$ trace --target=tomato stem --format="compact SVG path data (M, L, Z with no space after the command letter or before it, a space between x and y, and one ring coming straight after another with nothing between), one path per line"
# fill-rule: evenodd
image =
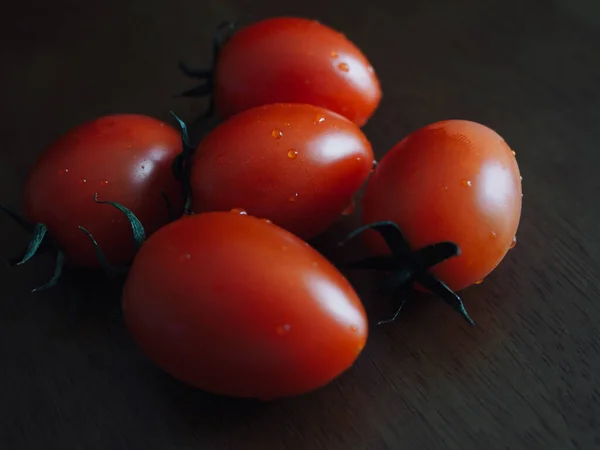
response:
M380 324L388 323L395 320L406 300L407 291L417 282L434 294L438 296L451 306L471 325L475 325L465 308L461 298L442 281L431 273L428 269L450 258L460 255L460 247L454 242L441 242L427 246L416 251L412 250L398 225L390 221L383 221L365 225L354 231L343 241L338 245L343 246L351 239L368 230L377 231L385 241L392 254L391 256L383 256L371 257L358 261L342 264L343 267L354 269L379 270L392 272L386 283L386 287L396 296L402 293L400 304L392 318L378 323Z
M213 115L215 110L214 97L214 70L222 47L232 36L237 26L236 22L230 21L224 21L215 30L213 40L212 60L211 69L204 69L202 70L192 69L183 62L179 62L179 69L187 76L202 80L202 83L194 88L185 91L177 95L181 97L202 97L209 96L209 105L207 109L194 123Z
M27 248L21 257L10 258L8 261L9 266L15 266L24 264L38 254L51 248L51 246L47 237L47 225L40 223L34 224L29 222L16 213L2 205L0 205L0 210L10 217L19 225L31 235Z
M56 259L54 268L53 275L46 283L31 290L34 293L56 286L63 272L65 264L65 256L63 252L57 249L56 255Z
M136 251L141 247L146 238L145 229L140 221L131 210L120 204L116 202L108 201L99 201L97 192L94 195L94 201L99 204L108 204L112 206L122 212L126 217L130 223L132 230L135 247ZM87 230L78 227L88 233Z
M182 152L173 160L172 170L176 179L182 183L184 196L184 214L191 214L191 190L189 169L194 151L194 147L191 146L188 133L187 126L184 121L177 116L172 110L171 114L177 122L180 128L182 143Z

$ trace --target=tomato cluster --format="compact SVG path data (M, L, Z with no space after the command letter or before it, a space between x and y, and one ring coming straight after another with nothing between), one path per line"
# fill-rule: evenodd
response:
M389 271L389 287L401 306L412 285L441 297L471 321L456 291L478 283L499 264L514 243L521 212L521 179L514 153L500 136L484 125L460 119L435 123L411 133L385 154L374 170L371 144L360 128L374 112L382 96L378 80L366 57L343 35L317 22L296 18L276 18L249 25L221 43L213 70L196 73L206 83L193 92L213 95L214 111L223 120L196 145L190 145L185 124L178 119L180 131L156 119L140 115L105 116L74 128L51 145L34 164L25 188L25 219L6 211L34 233L21 264L45 248L57 251L57 271L45 288L57 282L62 266L121 267L128 264L122 302L126 324L136 342L157 366L188 384L223 395L269 399L306 393L326 384L352 366L367 342L368 321L360 299L338 266ZM331 227L366 182L366 191L361 201L363 226L348 238L363 232L369 256L357 262L334 265L306 242Z

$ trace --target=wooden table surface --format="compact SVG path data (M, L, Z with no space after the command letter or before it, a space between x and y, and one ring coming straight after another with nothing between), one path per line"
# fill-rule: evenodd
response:
M34 295L28 289L48 276L51 261L43 259L16 269L0 267L3 294L0 300L0 448L11 450L371 449L496 449L559 450L600 448L600 292L598 288L600 195L600 5L591 1L541 0L326 1L224 0L116 0L88 3L72 0L39 1L13 2L13 12L3 11L0 20L0 89L0 201L18 209L28 168L48 143L74 125L106 113L140 112L168 120L171 108L189 120L205 106L198 100L172 99L171 94L189 87L191 83L175 67L180 57L197 66L209 64L211 31L221 20L291 14L315 18L346 33L369 57L381 79L385 99L365 129L379 156L410 131L436 120L455 118L473 119L495 128L515 148L524 180L524 202L517 246L483 284L464 291L464 300L478 326L471 329L443 303L432 299L412 303L394 325L372 329L367 347L355 366L332 385L303 397L264 404L215 398L181 385L152 366L130 340L119 314L118 297L97 286L64 286ZM0 218L0 257L17 255L28 238L6 218ZM350 277L366 302L381 301L368 292L373 279L355 274ZM330 237L354 226L356 218L347 218L330 233ZM74 289L80 297L75 306L69 298Z

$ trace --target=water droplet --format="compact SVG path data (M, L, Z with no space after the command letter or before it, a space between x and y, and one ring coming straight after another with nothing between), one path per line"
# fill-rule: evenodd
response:
M315 118L314 123L317 124L323 123L325 120L325 116L322 114L317 114L317 116Z
M242 215L247 215L247 211L242 208L234 208L229 211L232 213Z
M109 182L107 180L103 179L104 180L101 180L99 184L102 186L104 186L108 185Z
M337 58L339 56L338 52L334 51L331 51L330 56L333 58Z
M378 163L377 160L374 159L372 163L372 165L373 169L377 167Z
M470 187L472 186L472 182L471 181L466 179L462 179L460 183L461 183L462 186L466 187Z
M64 169L60 171L59 170L59 175L64 176L62 175L66 175L69 171L69 169Z
M520 181L523 181L523 177L521 175L520 177Z
M187 253L180 255L179 260L181 262L185 262L190 260L191 258L191 254Z
M292 159L296 159L298 156L298 151L294 149L290 149L287 153L288 158Z
M283 133L281 130L277 129L273 129L271 134L273 135L271 136L277 140L281 139L283 137Z
M516 156L516 153L513 149L512 152L513 156Z
M483 279L476 281L476 283L474 284L478 285L482 284L484 280Z
M493 239L497 238L497 234L496 232L492 230L490 234L491 238Z
M358 330L358 325L354 324L353 323L350 327L350 331L356 333Z
M288 122L287 122L285 123L284 124L285 127L289 127L292 125Z
M80 184L83 184L87 183L87 179L82 178L78 180L79 185Z
M353 214L353 213L355 210L355 201L353 197L350 202L342 212L342 215L347 216Z
M292 194L289 198L290 203L291 202L295 202L298 198L299 194L297 193Z
M362 161L362 157L356 157L356 161L358 162Z
M346 63L341 63L339 64L338 65L338 69L344 72L349 72L349 65Z
M370 65L369 65L367 69L368 72L370 73L374 73L374 67Z
M277 326L276 331L277 334L280 335L284 335L288 333L290 331L291 327L289 324L283 324L285 325L281 325Z
M442 187L444 188L443 189L446 191L450 190L448 189L450 188L446 185Z
M515 248L516 244L517 244L517 240L516 236L514 236L512 241L509 247L509 249L511 249Z

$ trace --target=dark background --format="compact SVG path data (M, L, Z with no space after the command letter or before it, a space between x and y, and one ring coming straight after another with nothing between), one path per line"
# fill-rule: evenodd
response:
M10 2L0 13L0 201L18 209L28 168L47 144L76 124L106 113L140 112L167 120L170 108L188 120L204 108L202 101L174 99L170 95L194 85L175 68L180 57L199 67L209 63L211 32L221 20L291 14L313 17L345 33L367 54L381 79L385 99L366 129L379 157L408 132L436 120L455 118L477 120L497 130L516 151L524 181L524 205L517 246L484 284L467 289L463 297L478 326L471 329L443 303L434 300L414 302L393 326L372 329L367 347L355 367L330 386L303 397L266 404L217 399L182 386L151 366L129 339L118 314L118 298L99 287L63 287L33 295L28 290L49 275L50 261L41 260L16 269L0 268L3 293L0 300L0 447L9 450L31 450L352 449L498 449L559 450L600 448L600 363L598 265L600 258L598 195L600 191L600 3L591 1L533 0L344 1L340 0L186 0L30 1ZM7 219L0 218L0 258L16 255L26 243L26 236ZM351 276L366 301L372 301L369 277ZM356 219L349 218L336 229L349 228ZM80 296L76 306L68 298Z

